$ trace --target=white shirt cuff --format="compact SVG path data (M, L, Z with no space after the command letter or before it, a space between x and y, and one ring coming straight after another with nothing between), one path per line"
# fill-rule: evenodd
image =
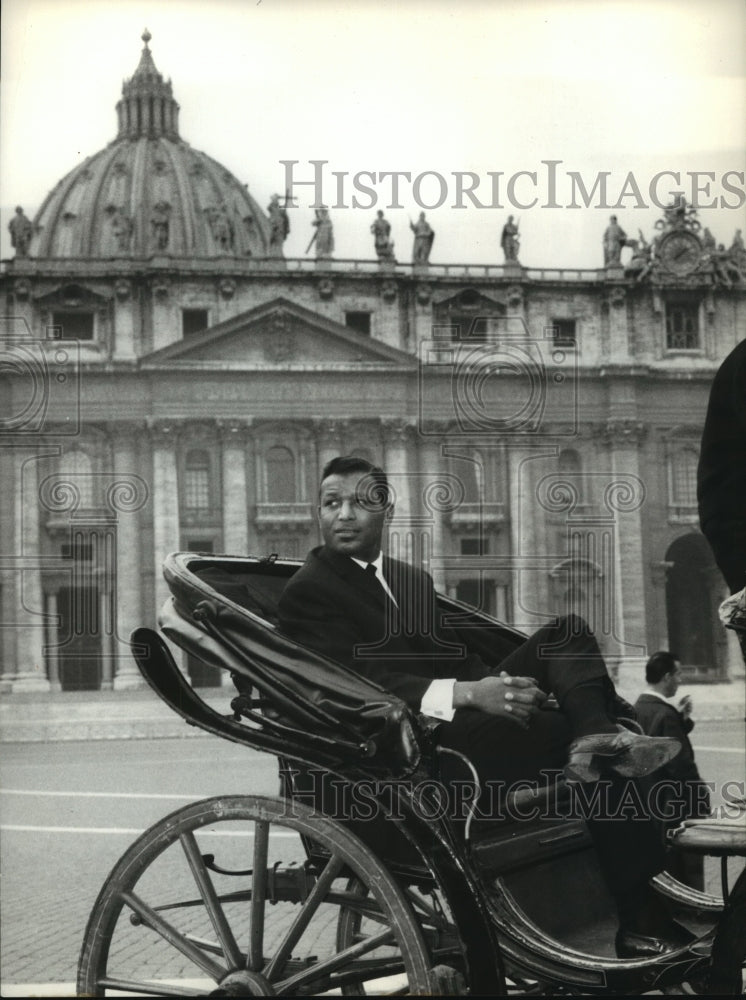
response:
M421 701L421 712L425 715L442 721L452 721L455 711L453 704L453 691L455 683L455 678L435 679L427 689Z

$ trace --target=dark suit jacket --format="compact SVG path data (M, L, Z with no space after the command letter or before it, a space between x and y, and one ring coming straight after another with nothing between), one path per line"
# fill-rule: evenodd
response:
M440 623L436 610L434 586L429 575L410 565L384 556L384 575L395 597L398 608L391 602L377 580L370 576L349 557L329 551L323 546L311 551L304 564L290 580L279 601L279 628L285 635L346 665L400 697L415 712L419 712L422 697L433 679L452 677L462 680L476 680L490 673L489 668L479 656L467 652L454 633Z
M664 736L676 738L682 746L682 752L656 773L656 780L667 780L682 783L681 796L686 801L677 820L709 814L709 796L705 791L694 757L694 752L688 735L694 727L694 721L685 717L672 705L666 703L652 694L642 693L635 704L638 720L646 734L656 737Z
M701 528L712 548L716 561L732 592L736 592L746 586L746 339L738 344L721 365L712 384L701 445L698 473L698 497Z

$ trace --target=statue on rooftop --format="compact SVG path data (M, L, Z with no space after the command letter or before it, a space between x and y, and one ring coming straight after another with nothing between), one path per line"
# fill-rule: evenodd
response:
M500 243L506 263L518 262L518 254L520 245L519 238L519 229L517 224L513 221L514 217L510 215L502 231Z
M308 253L315 242L317 259L330 259L334 250L334 241L333 226L330 218L328 209L325 207L315 209L315 218L311 225L315 228L314 234L307 248L306 253Z
M433 244L435 233L426 220L424 211L420 213L417 223L412 223L410 218L410 229L414 232L413 255L413 264L425 265L429 263L429 257Z
M653 257L653 247L646 239L641 229L638 229L639 240L630 239L626 241L626 245L632 247L632 257L626 269L627 272L631 272L634 276L636 281L642 281L652 271L654 266Z
M27 257L33 233L33 223L25 216L22 206L16 206L15 213L8 226L11 238L11 245L15 249L17 257Z
M290 225L287 210L287 196L285 206L280 205L280 197L277 193L271 197L267 210L269 217L270 228L269 251L271 256L281 256L284 242L290 232Z
M610 221L603 235L604 263L606 267L620 266L621 262L621 250L626 245L627 237L625 232L618 224L616 215L610 217Z
M374 242L375 250L380 262L394 262L394 243L390 239L391 227L389 222L385 218L382 210L378 210L376 219L371 226L370 229L374 236Z

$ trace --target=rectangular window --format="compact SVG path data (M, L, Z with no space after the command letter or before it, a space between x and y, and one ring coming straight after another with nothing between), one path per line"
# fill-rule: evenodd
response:
M52 326L59 329L59 333L55 332L55 339L90 341L94 339L94 315L90 312L63 311L65 312L54 312L52 318Z
M214 543L212 539L189 539L187 542L187 551L211 554L214 552Z
M349 328L361 334L369 336L371 332L371 313L362 311L349 311L345 313L345 325Z
M186 510L207 510L210 506L210 480L209 468L187 468L185 472L184 487L184 501Z
M551 325L553 346L560 347L572 347L576 346L576 320L563 318L565 319L551 319Z
M666 348L671 351L684 350L698 350L700 346L699 321L699 304L692 302L668 302L666 306Z
M208 311L205 309L182 309L182 334L185 338L201 332L207 328L208 324Z
M489 538L462 538L460 541L460 551L462 555L485 555L489 554Z

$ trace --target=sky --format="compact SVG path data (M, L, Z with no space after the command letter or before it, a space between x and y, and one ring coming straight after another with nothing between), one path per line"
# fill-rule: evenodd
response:
M529 267L596 267L602 264L601 236L613 213L629 236L652 238L655 222L674 190L690 199L699 185L700 219L726 247L746 221L746 4L741 0L551 0L333 2L329 0L118 0L4 0L2 7L2 86L0 90L0 257L11 256L7 225L15 204L32 217L58 179L116 137L115 104L139 60L145 26L157 68L173 81L182 138L228 167L263 206L287 185L283 161L296 160L292 180L313 179L311 160L323 160L322 200L331 207L337 258L374 258L370 225L380 208L391 222L397 257L408 262L413 244L408 222L424 209L435 233L432 262L501 263L500 232L510 213L520 223L520 262ZM314 187L298 185L285 255L303 257L312 232ZM374 191L352 204L354 174L373 173L362 181ZM472 177L477 205L459 190L456 175ZM398 199L393 198L390 171L403 172ZM606 174L606 197L593 187L598 175ZM346 174L340 200L332 172ZM591 197L586 205L573 173ZM554 162L554 189L545 160Z

